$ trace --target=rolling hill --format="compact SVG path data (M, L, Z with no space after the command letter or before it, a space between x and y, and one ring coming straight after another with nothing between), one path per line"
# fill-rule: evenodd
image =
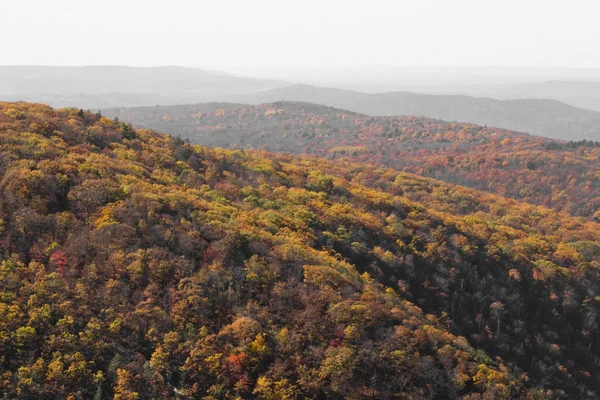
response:
M498 92L505 96L519 97L555 99L585 109L600 111L600 82L596 81L583 81L579 80L575 81L567 81L554 80L550 81L524 83L512 85Z
M597 82L548 82L519 84L495 89L493 96L519 98L515 100L497 100L492 98L437 94L423 94L407 92L370 93L304 85L291 85L284 81L243 77L207 70L171 66L142 68L118 66L57 67L44 66L0 66L0 100L44 102L57 107L74 106L85 109L101 109L115 107L174 105L216 101L249 104L258 104L282 101L299 101L336 107L373 116L419 115L451 121L468 122L514 130L564 140L600 140L600 112L582 109L557 101L566 98L571 103L594 109Z
M594 142L563 142L506 130L465 123L452 123L428 118L410 117L373 117L334 108L305 103L282 102L256 106L222 103L216 103L182 106L135 108L104 110L105 114L144 127L175 134L205 146L247 149L254 149L315 155L332 159L340 159L389 166L399 170L435 178L566 212L578 216L600 218L600 147Z
M397 67L382 65L371 65L366 67L350 68L268 68L252 67L225 68L226 72L259 78L270 78L322 87L328 87L368 93L401 92L408 92L434 94L463 95L475 97L489 97L495 99L553 99L579 108L600 111L600 69L595 68L501 67L473 67L441 66Z
M600 225L566 214L398 171L364 164L262 152L210 149L86 112L22 103L0 103L0 376L0 391L8 398L325 398L409 398L422 399L597 398L600 348L597 318L600 300Z
M221 96L247 94L288 85L285 83L273 80L245 78L194 68L187 68L171 66L142 68L117 66L55 67L43 66L0 66L0 100L20 100L44 102L56 106L74 106L86 108L95 108L123 106L167 104L182 104L191 102L208 101Z
M498 127L563 140L600 140L600 112L585 110L554 100L540 99L500 100L488 98L453 95L440 95L397 92L373 94L304 85L293 85L252 94L226 97L221 99L235 103L260 104L281 101L299 101L325 105L374 116L389 116L412 115L423 116L451 121L466 122Z

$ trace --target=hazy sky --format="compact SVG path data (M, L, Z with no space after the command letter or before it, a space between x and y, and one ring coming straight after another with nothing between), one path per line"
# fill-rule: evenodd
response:
M113 64L143 66L159 65L208 66L359 66L376 64L397 65L475 65L600 67L598 40L600 36L600 2L596 0L374 0L362 1L340 0L210 0L112 0L92 1L70 0L0 0L0 35L2 39L0 65L31 64L58 65L86 65Z

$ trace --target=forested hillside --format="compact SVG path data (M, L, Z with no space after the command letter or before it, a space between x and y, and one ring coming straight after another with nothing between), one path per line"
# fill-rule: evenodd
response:
M385 165L404 171L435 178L527 202L565 211L573 215L600 219L600 148L596 142L563 142L506 130L463 123L452 123L420 117L373 117L332 108L304 103L288 103L284 102L255 106L221 103L180 106L115 109L104 111L107 115L160 131L179 135L201 145L312 154L324 157Z
M597 318L600 302L600 225L547 209L384 168L313 158L234 150L212 150L85 112L23 103L0 103L0 392L7 398L94 398L98 399L173 398L337 398L486 399L597 398L600 348Z

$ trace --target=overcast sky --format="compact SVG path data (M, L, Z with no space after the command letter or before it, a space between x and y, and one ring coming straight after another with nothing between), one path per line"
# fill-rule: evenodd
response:
M600 67L598 43L600 36L600 0L412 0L373 0L363 1L341 0L210 0L110 0L92 1L70 0L0 0L0 65L34 64L43 65L97 65L112 64L137 66L174 65L203 67L268 66L360 66L377 64L400 66L471 65Z

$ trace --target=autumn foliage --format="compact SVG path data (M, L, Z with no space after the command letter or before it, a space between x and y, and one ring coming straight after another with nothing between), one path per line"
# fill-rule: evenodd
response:
M249 151L209 149L144 129L137 129L91 113L22 103L0 103L0 392L7 398L175 399L432 398L496 399L595 398L600 392L598 381L600 346L597 317L600 304L600 226L593 221L439 181L373 165Z
M434 178L534 204L541 205L578 216L600 219L600 143L586 141L566 142L467 123L453 123L427 118L411 116L389 117L371 117L338 109L305 103L280 102L255 106L216 103L187 106L146 107L109 110L110 114L138 125L188 138L194 143L207 146L244 149L255 149L306 154L390 167L403 171Z

